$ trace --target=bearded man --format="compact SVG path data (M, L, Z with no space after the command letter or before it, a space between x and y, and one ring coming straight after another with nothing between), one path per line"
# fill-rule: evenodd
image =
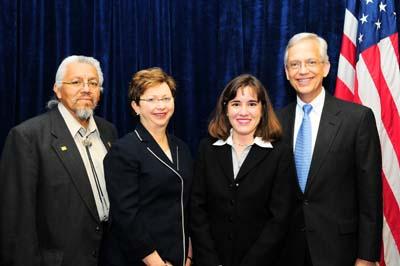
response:
M117 135L115 127L104 119L94 116L93 112L99 100L102 91L103 75L98 61L92 57L80 56L70 56L63 60L57 71L53 90L57 99L48 103L49 111L26 121L11 129L5 143L0 165L0 265L27 266L39 266L53 265L74 266L78 265L93 266L98 265L98 255L104 231L108 220L109 204L104 178L103 166L102 162L104 157Z

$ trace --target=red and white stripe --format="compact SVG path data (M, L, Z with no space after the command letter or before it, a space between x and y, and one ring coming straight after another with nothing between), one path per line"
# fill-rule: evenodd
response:
M367 49L360 54L357 62L356 57L358 19L346 9L344 31L339 64L335 95L336 97L362 104L371 108L374 112L377 123L382 151L382 171L384 211L383 240L382 258L380 265L395 266L400 266L400 148L400 83L398 37L397 33L381 40L378 44Z

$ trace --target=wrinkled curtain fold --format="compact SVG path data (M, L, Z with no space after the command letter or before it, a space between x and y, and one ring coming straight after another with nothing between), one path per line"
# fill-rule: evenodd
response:
M278 109L296 98L286 79L283 64L283 57L286 43L293 34L303 31L316 32L328 40L331 71L324 85L328 91L333 92L344 19L345 1L295 0L274 1L248 0L198 0L194 1L180 0L28 0L0 0L0 54L2 61L0 65L0 108L1 112L0 149L10 128L22 121L45 111L45 104L51 97L55 74L58 65L64 57L74 54L82 54L95 57L101 62L105 80L102 100L96 112L116 124L121 135L133 129L134 123L127 98L127 89L132 73L147 67L160 66L177 80L176 112L170 126L171 131L189 143L194 152L200 137L207 135L207 122L220 92L229 80L241 73L251 73L258 77L267 88L273 103Z

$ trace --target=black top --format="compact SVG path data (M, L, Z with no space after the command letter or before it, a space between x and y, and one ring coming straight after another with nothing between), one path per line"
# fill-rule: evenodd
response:
M295 174L292 153L288 146L280 142L272 142L273 148L263 148L256 145L252 146L235 179L233 172L231 146L227 144L222 146L214 146L215 139L205 139L200 143L198 160L196 161L195 174L191 198L191 222L193 250L195 265L206 266L210 265L243 266L273 265L277 254L280 250L288 227L293 189L290 178Z
M105 245L105 265L115 265L122 266L143 265L142 259L156 250L163 260L168 260L174 265L183 265L187 252L187 228L186 223L187 213L186 209L192 180L192 159L188 148L185 143L171 135L167 135L173 161L172 163L147 130L140 123L134 132L128 134L116 142L104 160L105 174L108 193L110 200L110 233Z

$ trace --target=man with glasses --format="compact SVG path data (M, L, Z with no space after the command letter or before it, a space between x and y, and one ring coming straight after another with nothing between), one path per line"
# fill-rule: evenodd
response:
M105 226L108 220L109 210L109 202L105 185L102 161L113 140L117 137L115 126L103 119L93 115L102 91L103 75L98 61L94 58L82 56L71 56L64 59L57 70L55 83L53 88L56 98L48 103L49 112L28 120L12 129L8 135L2 155L0 166L0 265L27 266L52 265L75 266L79 265L94 266L98 264L98 255Z
M327 76L330 68L326 41L313 33L299 33L292 37L287 46L284 59L287 78L297 94L297 101L289 105L278 113L283 128L286 141L293 147L297 176L293 177L296 188L296 199L292 222L284 249L280 265L349 266L374 265L379 258L382 232L381 157L380 144L374 116L370 108L339 100L329 95L322 86L323 78Z

